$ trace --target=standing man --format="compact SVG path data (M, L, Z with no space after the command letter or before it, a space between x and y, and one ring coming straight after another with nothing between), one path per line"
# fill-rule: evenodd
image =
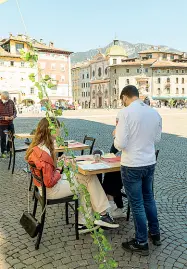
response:
M1 145L1 158L6 158L5 150L8 154L10 152L10 148L9 141L6 146L6 135L4 131L8 130L14 133L14 128L13 121L16 117L17 116L17 112L13 101L9 99L9 93L5 91L1 93L0 108L0 127Z
M135 239L122 243L122 246L125 250L137 253L141 255L149 255L147 224L148 219L149 233L154 245L161 245L160 238L159 222L157 216L157 211L152 188L156 161L155 150L155 143L160 141L162 129L162 121L160 116L157 111L144 104L139 98L139 94L138 89L134 86L128 85L122 91L120 97L125 107L121 111L118 124L116 130L114 144L118 150L122 150L121 165L121 175L133 216L135 228Z

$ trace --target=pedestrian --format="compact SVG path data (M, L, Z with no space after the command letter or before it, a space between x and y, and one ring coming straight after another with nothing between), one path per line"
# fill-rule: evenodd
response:
M13 120L16 118L17 114L16 108L14 103L13 101L9 99L9 93L5 91L1 93L0 108L0 128L1 146L1 158L6 158L7 155L5 154L6 150L8 155L10 151L10 146L9 141L6 145L6 131L12 131L10 132L14 133L14 127Z
M120 97L125 107L122 110L119 116L119 121L116 130L114 144L118 150L122 150L121 163L121 176L132 212L135 226L135 239L122 243L122 247L126 250L144 255L149 255L147 221L148 219L149 233L154 245L161 245L159 225L157 214L157 210L152 189L156 161L155 150L155 143L161 141L162 121L160 116L157 111L146 105L139 99L139 94L138 89L134 86L128 85L122 91Z
M149 106L150 106L150 100L147 96L144 100L144 103Z

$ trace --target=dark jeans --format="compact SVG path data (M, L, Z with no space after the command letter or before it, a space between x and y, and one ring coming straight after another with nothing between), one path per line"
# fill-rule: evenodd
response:
M121 166L121 173L122 179L128 199L132 211L134 222L136 235L135 236L137 241L141 243L146 243L148 239L147 226L147 219L148 221L149 230L152 235L160 233L159 229L159 225L157 215L157 211L153 193L152 186L154 178L155 164L150 166L133 168Z
M7 126L0 126L0 130L1 142L1 152L3 155L5 151L10 152L10 144L8 140L6 144L7 136L4 132L5 130L12 131L10 132L14 133L14 126L15 125L11 124Z

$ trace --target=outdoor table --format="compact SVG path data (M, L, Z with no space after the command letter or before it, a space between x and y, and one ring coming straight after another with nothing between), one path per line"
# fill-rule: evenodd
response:
M90 148L90 146L77 141L72 140L68 140L65 142L68 142L68 146L63 146L57 147L59 146L55 145L55 151L58 152L63 152L67 149L69 150L78 151L85 150ZM32 135L28 133L16 133L18 134L14 134L14 137L18 139L24 139L29 138L27 139L32 139L34 138L34 134Z
M120 157L108 158L109 159L101 158L99 162L95 162L94 160L94 156L92 155L84 155L76 157L76 162L78 166L78 172L84 175L93 175L105 173L114 172L120 171Z

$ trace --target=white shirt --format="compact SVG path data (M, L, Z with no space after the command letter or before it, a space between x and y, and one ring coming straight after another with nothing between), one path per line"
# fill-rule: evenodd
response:
M118 114L119 120L118 124L116 128L116 137L114 141L114 145L118 150L122 150L121 165L129 167L139 167L151 165L156 163L155 150L155 143L159 142L161 138L162 126L162 120L158 112L142 102L141 100L136 100L127 107L123 108Z

